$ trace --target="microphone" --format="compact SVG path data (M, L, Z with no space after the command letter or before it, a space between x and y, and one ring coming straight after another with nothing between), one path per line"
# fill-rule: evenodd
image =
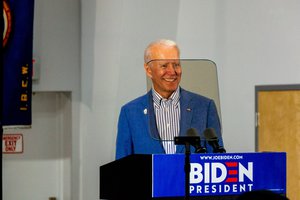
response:
M226 153L226 149L225 151L224 147L220 146L218 142L219 140L216 134L214 129L212 128L208 128L204 130L204 135L206 139L207 140L209 145L212 146L214 154L215 153Z
M199 137L199 141L198 141L194 144L193 145L195 149L195 153L205 153L207 152L205 147L202 147L201 144L201 140L199 135L196 129L192 128L190 128L189 130L188 128L187 135L188 136L194 136Z
M196 130L197 129L191 128L187 130L186 135L187 136L178 136L174 138L175 144L188 144L192 145L195 149L195 153L206 153L206 148L202 147L201 144L201 140L199 135Z

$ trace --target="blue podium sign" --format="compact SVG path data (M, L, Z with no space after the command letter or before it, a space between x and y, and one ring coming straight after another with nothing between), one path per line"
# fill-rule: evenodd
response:
M284 194L286 193L286 153L280 153L237 153L215 154L192 154L190 158L191 167L190 178L190 185L189 187L191 196L207 196L230 195L238 195L248 191L266 189L277 193ZM152 157L152 197L181 197L185 195L185 180L184 167L185 155L183 154L164 155L154 154Z

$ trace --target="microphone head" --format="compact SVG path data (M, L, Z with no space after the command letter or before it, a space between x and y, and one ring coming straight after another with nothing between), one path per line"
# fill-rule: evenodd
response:
M192 128L191 128L186 131L186 135L182 136L178 136L174 137L174 140L175 144L188 144L186 143L193 145L201 144L200 143L200 137L197 132L196 129Z
M191 129L188 129L186 134L188 135L186 136L199 136L199 135L196 129L194 128L190 128Z
M214 129L212 128L208 128L204 130L204 134L205 138L209 141L217 140L218 139Z
M206 139L211 146L212 146L214 154L215 153L226 153L226 150L221 146L219 146L218 141L219 141L215 131L213 128L208 128L203 131L205 132L203 132Z
M179 136L175 137L174 142L175 140L175 144L185 144L189 143L190 145L194 146L195 150L195 153L206 153L206 148L202 147L201 144L201 140L199 135L196 129L194 128L189 128L186 132L186 136Z

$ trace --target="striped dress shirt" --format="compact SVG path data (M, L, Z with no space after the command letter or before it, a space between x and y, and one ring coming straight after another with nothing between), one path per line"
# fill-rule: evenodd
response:
M159 134L166 154L172 154L176 153L176 146L174 143L174 137L179 135L180 125L180 105L179 101L180 97L180 93L179 86L168 99L165 99L160 95L153 89L152 89L154 109L155 111L156 123Z

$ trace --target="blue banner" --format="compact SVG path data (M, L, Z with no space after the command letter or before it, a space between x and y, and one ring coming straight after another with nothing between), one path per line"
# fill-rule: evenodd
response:
M32 62L33 30L34 0L3 0L3 17L4 21L3 42L3 67L2 72L3 84L3 88L1 96L3 100L2 105L2 126L26 126L31 125L31 104L32 82Z
M270 190L276 193L285 194L286 192L286 153L244 153L236 154L229 153L225 154L191 154L191 162L190 183L189 188L191 196L206 196L229 195L238 195L248 191L265 189ZM173 155L153 155L153 197L179 197L185 196L185 183L184 164L185 158L183 154L180 155L177 154Z

